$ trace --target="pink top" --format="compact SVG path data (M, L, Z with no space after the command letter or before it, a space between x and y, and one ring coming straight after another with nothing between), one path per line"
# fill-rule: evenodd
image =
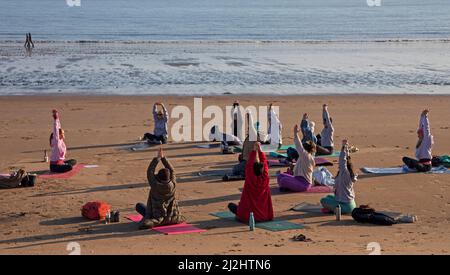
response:
M65 157L66 153L66 146L64 140L60 139L59 136L59 130L61 126L59 118L58 116L54 121L53 130L53 137L51 143L51 145L52 149L50 159L50 164L58 164L56 165L64 164Z

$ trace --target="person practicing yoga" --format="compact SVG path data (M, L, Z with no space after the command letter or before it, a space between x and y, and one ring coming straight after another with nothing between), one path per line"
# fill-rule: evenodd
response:
M236 99L233 104L232 106L230 116L231 114L231 123L232 135L238 137L241 141L242 139L243 141L245 132L243 134L242 128L243 118L242 114L242 110L238 101Z
M168 140L168 121L169 115L167 110L163 103L158 102L154 104L152 114L153 112L154 124L154 130L153 134L149 133L145 133L143 139L148 141L148 143L155 144L166 144ZM158 112L158 107L159 105L161 108Z
M250 155L246 165L246 176L244 186L239 204L229 203L228 206L229 210L236 215L237 219L248 224L250 213L254 212L254 218L256 222L272 221L274 215L269 184L269 173L268 166L265 154L261 150L260 143L255 141L253 150Z
M243 143L242 153L239 156L239 163L232 168L232 176L238 176L243 178L245 175L246 170L245 167L250 154L254 147L254 142L259 141L259 137L253 123L253 119L251 113L247 113L246 117L247 121L247 124L248 134L246 138ZM227 181L227 175L225 175L223 179Z
M66 150L67 152L65 141L65 133L61 126L60 120L60 116L58 111L54 109L52 113L54 121L53 126L53 130L50 136L51 155L50 158L50 171L57 173L64 173L72 170L75 165L77 163L75 159L66 160Z
M324 104L322 109L323 115L323 121L324 127L320 135L317 135L317 151L316 155L329 155L333 154L334 149L333 138L334 132L334 128L332 124L332 119L329 114L328 109L328 105Z
M242 145L242 141L237 137L233 135L225 133L223 133L220 131L218 126L213 126L210 131L209 139L213 142L219 141L229 146L238 146Z
M269 144L280 147L282 144L282 124L271 103L269 106L268 115L268 133L267 140Z
M303 145L299 137L299 131L298 125L295 125L294 130L294 143L297 151L299 155L298 160L295 165L293 171L293 175L286 173L282 173L277 176L277 181L281 191L287 191L302 192L306 191L310 188L313 183L313 179L312 175L315 165L314 155L316 150L316 145L310 140Z
M419 127L417 131L418 139L416 146L415 156L418 160L407 157L403 157L403 161L406 166L411 169L417 170L419 172L429 172L432 168L432 145L434 144L433 137L431 134L428 115L430 110L426 109L422 111L419 121Z
M320 202L325 209L330 212L334 212L336 207L340 205L341 209L341 213L346 214L350 214L356 206L355 200L355 194L353 186L357 179L357 177L354 172L352 163L351 158L349 155L349 146L347 140L342 140L342 148L339 159L339 170L335 178L335 190L334 195L329 195L321 199Z
M315 124L314 122L309 120L309 117L307 113L304 113L300 125L301 130L302 134L302 143L304 144L309 141L311 141L315 144L317 144L317 138L314 133L315 128Z
M144 217L140 224L139 229L147 229L159 226L175 224L181 223L185 221L184 217L180 215L178 204L176 197L176 175L173 167L165 157L162 148L160 148L157 157L153 158L147 170L147 177L150 187L150 191L148 196L147 205L140 203L136 204L136 211ZM155 176L155 171L157 166L161 161L164 167L165 168L161 168Z

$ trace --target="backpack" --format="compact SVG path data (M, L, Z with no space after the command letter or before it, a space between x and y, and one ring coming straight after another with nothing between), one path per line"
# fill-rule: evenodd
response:
M443 166L447 168L450 168L450 156L446 155L442 155L444 156L434 156L432 159L432 166L435 167Z
M84 205L83 206L81 210L82 216L88 219L95 220L101 220L105 219L107 212L111 210L111 206L104 202L100 201L95 201L93 202L89 202Z
M390 226L391 225L396 224L396 221L391 217L384 214L375 212L375 209L366 207L356 207L352 212L352 216L355 221L362 223L369 223L379 225L386 225Z

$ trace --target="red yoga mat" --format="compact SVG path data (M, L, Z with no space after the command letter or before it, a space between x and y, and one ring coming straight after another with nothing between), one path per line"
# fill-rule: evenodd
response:
M192 225L185 223L181 223L179 224L170 225L164 226L154 227L153 230L154 230L167 235L185 234L192 233L196 233L205 232L206 230L198 228ZM142 219L142 215L138 214L131 214L127 216L126 217L126 218L136 223L139 223Z
M43 174L38 175L39 178L44 179L68 179L74 176L81 170L85 167L84 166L83 164L76 164L71 171L69 171L65 173L54 173L49 171Z

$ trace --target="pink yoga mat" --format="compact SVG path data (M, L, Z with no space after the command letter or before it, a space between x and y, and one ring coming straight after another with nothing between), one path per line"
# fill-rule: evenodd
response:
M192 225L186 223L182 223L180 224L171 225L165 226L161 226L153 228L153 230L157 231L164 234L169 235L181 234L194 233L204 232L207 230L201 229L200 229ZM138 223L143 219L142 215L138 214L131 214L125 217L126 218L136 223Z
M166 226L162 226L153 228L153 230L163 233L167 235L183 234L192 233L197 233L204 232L207 230L201 229L200 229L192 225L186 223L182 223L180 224L170 225Z
M331 193L333 192L333 188L328 186L312 186L311 188L304 192L305 193Z
M128 216L124 217L136 223L139 223L142 219L143 218L142 215L138 214L129 214L131 215L126 215Z
M68 179L72 177L77 174L80 170L84 168L84 165L82 164L76 164L71 171L64 173L54 173L49 171L43 174L38 175L39 178L44 179Z
M333 164L332 162L324 158L318 157L316 157L315 160L315 165L318 166L332 166Z

